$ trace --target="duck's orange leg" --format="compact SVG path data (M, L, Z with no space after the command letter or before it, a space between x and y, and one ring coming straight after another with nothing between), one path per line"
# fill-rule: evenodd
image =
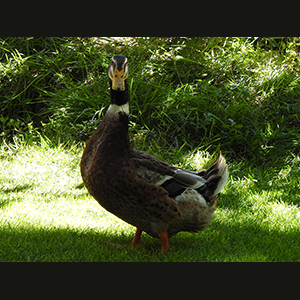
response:
M168 252L169 248L168 235L166 230L165 232L164 232L160 234L158 234L158 236L160 239L162 243L162 250L160 251L164 252L164 251Z
M136 232L134 238L132 242L134 246L139 245L143 244L141 242L141 238L142 230L138 228L137 227Z

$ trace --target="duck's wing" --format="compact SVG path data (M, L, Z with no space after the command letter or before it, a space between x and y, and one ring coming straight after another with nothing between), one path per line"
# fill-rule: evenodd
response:
M132 159L137 169L138 175L147 181L163 187L168 192L169 197L173 198L183 193L187 188L196 190L209 202L214 196L218 195L225 185L229 175L225 158L220 154L213 164L207 169L198 172L194 172L177 168L166 163L160 160L155 157L136 150L134 150Z
M169 192L173 194L172 190L185 189L187 188L196 189L204 185L206 181L203 177L199 176L198 173L180 169L170 165L153 156L134 149L133 148L131 160L134 164L137 169L138 175L142 176L146 174L149 179L148 181L157 185L161 185Z

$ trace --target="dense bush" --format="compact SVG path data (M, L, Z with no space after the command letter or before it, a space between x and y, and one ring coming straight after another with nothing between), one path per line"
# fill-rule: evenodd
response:
M130 76L128 80L131 92L131 130L136 146L144 150L151 147L153 151L163 150L171 152L175 149L190 151L201 148L213 151L220 149L229 157L253 159L260 164L267 161L276 155L299 151L299 136L298 132L300 108L299 64L300 38L186 38L132 38L128 39L90 38L35 38L31 37L13 38L2 37L0 41L0 113L1 135L3 140L11 140L15 137L25 136L28 140L38 141L40 135L45 136L54 141L65 142L69 141L84 142L95 129L109 103L108 81L106 71L111 56L120 52L129 58Z

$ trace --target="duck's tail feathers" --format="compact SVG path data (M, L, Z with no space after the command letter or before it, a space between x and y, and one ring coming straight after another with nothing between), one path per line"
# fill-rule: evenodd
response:
M220 152L219 156L218 157L214 163L206 170L204 170L198 173L198 174L206 180L206 183L202 186L197 189L202 196L207 200L205 201L209 201L214 197L219 194L226 184L227 180L229 176L228 168L225 159Z

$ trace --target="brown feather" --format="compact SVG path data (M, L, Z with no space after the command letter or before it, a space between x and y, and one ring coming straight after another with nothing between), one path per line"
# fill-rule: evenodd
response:
M157 232L150 232L156 236L167 228L167 223L181 216L180 209L174 200L168 197L168 193L161 187L150 183L137 177L136 168L136 162L140 156L135 157L136 151L133 150L129 142L128 129L128 116L119 112L115 117L106 115L88 142L84 151L81 162L81 171L84 183L91 194L103 207L125 221L147 232L147 227L152 228L151 223L158 222L160 225L156 227ZM164 166L164 172L168 172L166 163Z

